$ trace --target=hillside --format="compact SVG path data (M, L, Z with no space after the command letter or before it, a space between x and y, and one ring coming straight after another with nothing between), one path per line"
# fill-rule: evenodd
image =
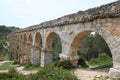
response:
M7 49L6 48L8 40L8 34L14 31L19 30L19 28L13 27L9 27L2 25L0 25L0 59L2 59L2 60L6 58L9 58L10 56L10 55Z

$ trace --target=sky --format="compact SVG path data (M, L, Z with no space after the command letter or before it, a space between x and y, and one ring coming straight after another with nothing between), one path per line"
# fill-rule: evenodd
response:
M118 0L0 0L0 25L13 26L15 26L21 28L30 27L28 26L39 24L42 22L43 22L58 18L63 16L66 15L78 12L78 11L82 11L86 10L90 8L97 7L103 4L105 4L116 1Z

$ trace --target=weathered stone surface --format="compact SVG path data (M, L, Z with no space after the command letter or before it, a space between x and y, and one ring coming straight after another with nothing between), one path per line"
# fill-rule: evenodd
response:
M31 55L31 63L35 65L41 64L40 63L40 55L39 51L34 51Z
M111 68L109 73L110 79L111 80L120 80L120 69L117 69Z

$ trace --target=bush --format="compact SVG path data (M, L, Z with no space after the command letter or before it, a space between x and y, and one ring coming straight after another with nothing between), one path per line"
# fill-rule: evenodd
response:
M112 58L110 57L105 53L101 53L101 55L100 53L98 58L94 58L89 61L88 61L90 65L96 65L101 67L102 68L108 67L112 66Z
M43 68L41 68L41 69L37 74L31 75L28 77L28 80L30 79L31 80L78 80L74 74L72 74L68 71L61 68L55 67L51 67L53 66L49 67L51 66Z
M78 61L78 65L80 65L85 68L89 67L88 66L84 57L80 57Z
M19 72L16 72L15 68L11 68L11 70L10 68L8 73L0 73L0 80L26 80L25 77L26 76L22 76L24 75L17 73Z
M15 61L14 60L13 65L20 64L19 62Z
M75 68L70 61L56 61L58 62L54 62L53 65L53 66L58 67L62 67L64 69L71 69Z
M24 70L31 70L35 69L40 68L40 65L36 65L26 64L24 68Z
M49 67L42 68L41 67L39 72L35 74L27 75L25 76L17 72L16 72L15 68L11 68L8 73L0 73L0 80L78 80L74 74L67 70L65 70L62 68L55 67L51 66L47 66Z

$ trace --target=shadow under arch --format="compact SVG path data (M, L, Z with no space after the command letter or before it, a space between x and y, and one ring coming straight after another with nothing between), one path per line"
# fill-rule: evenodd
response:
M81 43L82 45L82 40L86 37L93 32L96 34L98 34L103 40L103 41L107 46L109 50L110 55L108 56L112 57L111 51L109 47L109 46L105 40L102 36L103 35L101 35L98 33L91 30L85 30L77 34L73 40L72 44L71 45L71 52L70 56L72 57L73 56L77 56L77 58L73 59L71 59L71 62L75 65L77 65L79 57L78 50L78 49L80 46ZM108 55L108 54L107 53L107 55Z
M52 57L52 61L58 61L60 59L59 56L59 55L62 51L62 47L61 40L58 34L54 32L51 32L48 36L46 41L46 45L47 49L49 49Z

